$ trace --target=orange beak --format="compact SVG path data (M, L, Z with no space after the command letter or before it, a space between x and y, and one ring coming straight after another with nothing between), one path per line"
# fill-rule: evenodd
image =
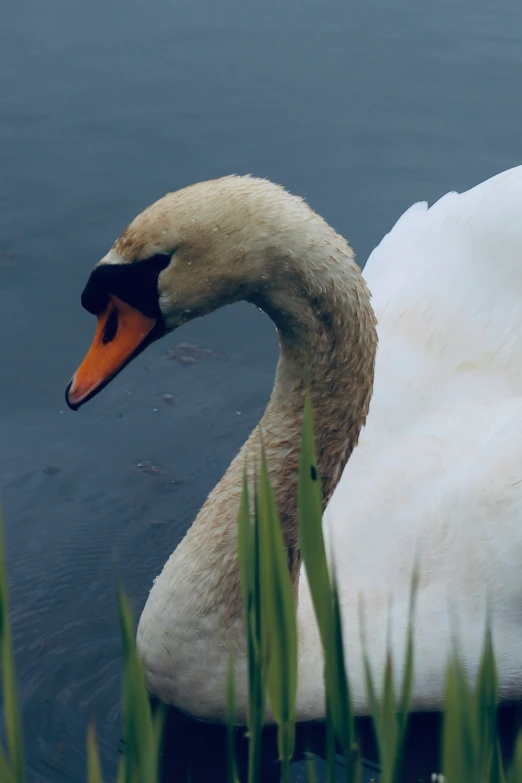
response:
M156 325L156 319L148 317L115 296L111 296L107 308L97 316L98 322L94 338L90 348L82 363L74 375L66 391L66 401L71 409L76 410L99 391L138 353L149 343L153 329Z

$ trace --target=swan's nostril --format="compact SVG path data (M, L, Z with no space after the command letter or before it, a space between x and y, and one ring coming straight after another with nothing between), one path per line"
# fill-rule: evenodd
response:
M118 328L118 314L116 309L114 308L107 319L104 329L102 340L103 344L107 344L111 342L115 338Z

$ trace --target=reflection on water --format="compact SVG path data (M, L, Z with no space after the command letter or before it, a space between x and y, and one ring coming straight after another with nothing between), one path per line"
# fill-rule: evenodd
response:
M187 780L191 775L194 780L211 780L215 783L227 783L226 728L206 723L195 726L192 719L174 710L170 710L167 714L165 747L162 770L164 782L176 779ZM326 739L323 724L300 724L296 733L296 755L291 767L292 782L307 781L307 766L306 755L311 754L320 780L325 779L326 766L324 760L326 753ZM280 768L277 761L277 735L274 727L266 727L263 733L263 747L261 780L265 783L280 783ZM248 744L243 727L235 730L235 749L238 773L242 781L247 779L248 761ZM368 722L361 726L364 752L375 756L375 749ZM373 778L375 783L379 783L378 767L366 761L363 772L363 783L368 783ZM343 759L338 755L337 776L339 781L344 780Z
M406 0L347 3L341 0L246 3L235 0L92 2L3 3L0 13L0 313L2 337L0 371L0 486L5 513L14 636L31 783L84 780L86 725L95 717L106 776L112 780L120 746L120 650L115 593L115 560L138 616L152 581L263 410L272 384L277 348L273 327L255 310L243 305L222 311L151 347L88 407L76 414L64 411L63 388L91 340L93 320L79 308L79 296L91 268L134 215L165 192L195 181L234 172L268 176L302 195L351 241L361 262L406 206L418 198L431 200L451 188L464 188L520 161L521 7L512 0L502 6L482 0L415 6ZM223 779L223 731L178 716L168 736L171 770L192 768L193 782ZM182 341L225 355L185 364L164 357ZM267 738L265 781L276 774ZM147 462L160 471L142 470Z
M193 720L173 710L168 714L163 765L164 782L174 780L178 774L183 781L192 773L194 780L211 780L215 783L226 783L226 728L204 724L195 729ZM406 755L408 762L401 779L402 783L429 783L432 773L441 771L438 753L442 728L441 715L416 714L411 720L408 733ZM326 766L323 760L326 755L326 742L324 728L321 724L300 724L296 736L296 760L292 765L292 782L307 781L305 754L311 753L321 781L326 779ZM520 705L505 705L500 709L499 723L505 757L511 759L516 733L522 724L522 709ZM279 783L279 768L277 761L276 732L272 727L264 731L264 749L262 779L263 783ZM359 720L356 728L364 759L376 759L376 748L370 720L365 718ZM245 775L247 768L247 743L242 729L236 729L236 750L239 773ZM363 770L363 783L379 782L378 766L366 760ZM339 755L336 769L338 782L344 781L342 759Z

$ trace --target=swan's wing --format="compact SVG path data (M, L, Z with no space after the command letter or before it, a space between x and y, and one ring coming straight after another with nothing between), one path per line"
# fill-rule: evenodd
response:
M521 166L502 173L461 194L449 193L429 208L426 203L416 204L406 211L370 256L363 273L370 287L379 324L380 345L378 350L377 375L370 423L384 406L390 423L401 427L422 413L417 407L422 397L422 408L437 404L432 397L446 389L450 397L466 399L468 384L486 383L507 386L514 394L522 390L522 170Z
M436 371L438 377L455 372L460 363L472 364L490 373L505 372L520 379L522 351L522 165L504 172L461 194L449 193L429 208L426 203L418 203L407 210L371 254L363 272L373 295L373 303L380 325L380 335L384 338L392 334L412 349L411 358L417 353L418 360L425 359Z
M431 207L417 203L406 212L371 255L363 273L372 292L379 333L375 386L367 424L325 514L325 530L332 536L346 625L356 625L353 609L359 594L364 594L377 648L383 653L388 601L393 594L398 614L397 630L402 648L410 576L416 554L420 553L422 577L418 618L426 686L441 674L441 661L450 639L448 601L457 601L462 613L466 659L475 665L480 649L488 590L496 603L496 620L504 627L498 645L503 658L502 683L514 673L509 667L514 647L512 633L521 641L522 556L522 166L503 173L462 194L449 193Z

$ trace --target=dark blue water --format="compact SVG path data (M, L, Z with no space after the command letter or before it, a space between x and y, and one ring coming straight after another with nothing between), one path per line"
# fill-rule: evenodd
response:
M271 178L302 195L352 242L361 263L409 203L467 187L522 160L522 9L516 1L466 0L425 3L377 0L262 0L152 0L144 1L5 0L0 10L0 489L5 513L12 616L31 781L84 781L86 722L95 716L107 779L113 778L119 747L120 650L115 597L115 560L138 616L154 578L263 409L272 383L277 350L274 329L255 309L237 305L193 325L147 351L90 405L76 415L64 410L63 389L91 339L93 321L79 306L79 295L89 271L133 216L168 190L227 173L251 173ZM191 765L194 781L222 780L222 735L210 728L176 717L169 742L180 781ZM187 365L163 358L181 340L219 353ZM432 762L421 757L418 772L429 777Z

